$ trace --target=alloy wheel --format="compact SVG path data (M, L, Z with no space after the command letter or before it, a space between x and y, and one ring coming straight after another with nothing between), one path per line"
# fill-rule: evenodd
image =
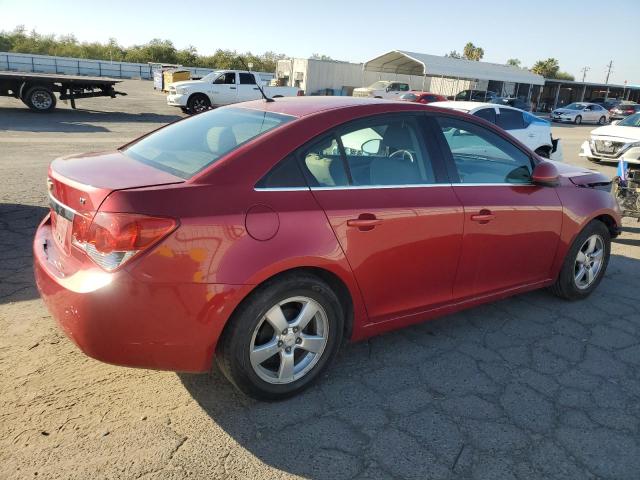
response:
M584 290L590 287L597 278L602 268L604 253L604 243L602 238L599 234L594 234L587 238L579 250L576 259L574 266L574 278L577 288Z
M286 384L291 383L305 376L319 361L326 347L329 336L329 323L325 309L313 298L298 296L285 299L269 309L254 330L250 344L249 358L254 372L264 381L273 384Z

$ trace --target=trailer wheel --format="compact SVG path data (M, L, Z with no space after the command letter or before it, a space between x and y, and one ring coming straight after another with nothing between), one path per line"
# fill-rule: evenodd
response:
M28 90L24 98L25 103L34 111L43 112L50 112L56 107L56 98L52 90L47 87L41 86L34 86Z

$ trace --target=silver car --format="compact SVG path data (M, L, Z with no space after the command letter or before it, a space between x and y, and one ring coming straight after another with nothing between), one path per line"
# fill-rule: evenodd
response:
M553 122L566 122L580 124L583 122L591 122L603 125L609 122L610 112L598 104L582 102L574 102L564 107L553 110L550 117Z

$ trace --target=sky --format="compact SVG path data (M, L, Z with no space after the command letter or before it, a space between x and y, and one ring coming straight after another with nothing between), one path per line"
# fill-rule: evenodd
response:
M484 61L504 63L510 58L519 58L524 66L532 66L537 60L555 56L561 69L582 80L582 67L589 67L585 81L604 82L609 61L614 61L609 83L640 84L640 57L637 22L640 17L640 0L511 0L457 1L397 0L390 2L380 0L269 1L240 0L223 2L215 0L138 0L98 2L82 2L66 0L0 0L0 30L11 30L18 24L42 33L72 34L82 41L106 41L113 36L123 46L144 43L153 38L170 39L179 49L194 45L200 54L209 54L220 48L256 53L272 51L295 57L307 57L314 53L324 54L339 60L363 62L394 49L441 55L455 49L461 53L468 40L485 49Z

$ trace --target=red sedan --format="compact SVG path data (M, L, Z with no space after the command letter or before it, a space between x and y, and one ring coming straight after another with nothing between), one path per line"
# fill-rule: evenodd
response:
M311 97L251 102L217 109L168 125L113 152L65 157L51 163L48 179L51 211L38 228L34 242L35 274L39 291L61 328L87 354L102 361L129 366L199 372L210 370L214 356L226 376L242 391L257 398L276 399L295 394L317 379L335 356L343 337L356 340L543 286L566 299L582 299L591 293L602 279L609 259L611 237L619 234L620 216L607 178L587 170L544 161L505 132L474 116L411 103L351 98Z
M416 91L412 91L402 95L399 100L405 101L426 104L443 101L447 101L447 97L445 96L428 92Z

